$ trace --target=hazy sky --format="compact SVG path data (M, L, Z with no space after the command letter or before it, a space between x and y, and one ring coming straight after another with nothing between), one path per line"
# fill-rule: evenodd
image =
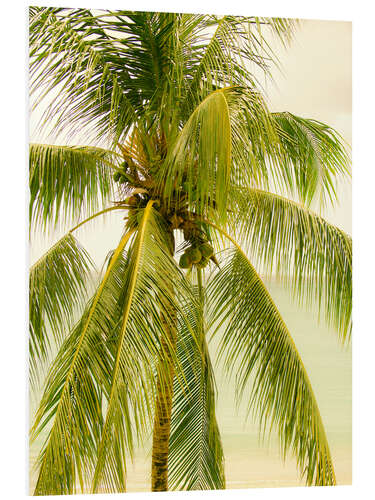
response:
M348 143L351 143L351 127L352 117L351 100L352 96L351 79L351 23L331 21L302 21L290 48L286 49L274 43L283 71L273 71L274 82L268 82L265 89L267 93L270 108L274 111L288 111L305 117L317 119L330 125L340 132ZM118 241L123 222L121 216L110 214L105 225L100 222L90 223L76 235L98 264L102 262L109 249L113 248ZM322 213L329 221L339 226L347 232L351 234L351 182L340 183L338 191L340 203L335 209L329 208ZM31 253L31 263L47 249L50 243L35 240ZM30 121L30 138L32 142L38 140L34 127L39 113L35 112ZM52 237L55 241L60 235L56 233Z

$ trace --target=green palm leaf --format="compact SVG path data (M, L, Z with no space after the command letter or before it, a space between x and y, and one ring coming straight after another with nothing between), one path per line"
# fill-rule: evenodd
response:
M199 343L191 336L191 332L182 324L178 331L177 340L177 355L181 365L184 377L180 380L175 380L172 413L169 460L168 465L168 480L172 489L202 490L207 489L225 489L223 450L215 414L215 402L216 398L214 376L209 355L206 339L206 330L203 317L203 301L200 299L198 308L193 304L187 304L190 325L194 328ZM202 292L198 297L202 300Z
M288 450L292 451L297 460L297 464L308 485L322 485L335 484L335 476L327 439L315 396L303 364L290 334L267 290L244 253L237 248L222 269L213 277L208 285L208 298L211 304L211 321L215 323L219 322L223 329L219 347L219 358L223 359L227 371L236 371L236 385L238 396L242 397L248 386L252 384L248 407L259 417L261 426L265 431L269 423L269 430L276 425L284 458Z
M184 179L189 184L187 189L190 203L196 205L198 213L206 212L211 200L216 200L219 210L223 211L228 190L230 177L231 159L231 134L228 99L231 89L224 89L212 93L197 107L180 133L170 153L165 166L168 170L166 186L166 196L171 197L176 185L181 185ZM165 177L165 172L160 170L160 184ZM194 186L197 190L192 192Z
M73 220L77 220L84 215L91 216L99 207L107 205L112 194L112 182L111 169L117 167L114 163L114 153L99 148L71 146L60 146L40 144L31 144L29 157L30 171L30 219L32 223L39 224L44 227Z
M118 314L118 302L122 287L122 281L114 276L112 270L121 264L120 256L131 235L127 233L122 239L112 258L102 281L81 319L63 345L50 369L46 382L44 391L32 430L33 440L49 425L50 429L39 458L39 473L34 495L51 494L71 494L75 489L78 481L82 492L91 474L97 451L97 443L100 438L102 414L99 386L105 387L105 375L110 370L107 365L111 365L111 351L103 341L103 332L114 331Z
M186 103L194 103L194 107L198 104L196 100L198 96L205 95L216 88L232 85L248 86L253 89L257 86L257 81L253 73L249 68L256 66L269 75L271 62L277 62L277 58L267 41L264 31L270 31L274 34L284 43L289 43L296 26L296 21L289 19L274 19L253 17L227 16L202 16L189 38L189 74L191 78L187 92Z
M129 399L134 398L136 402L133 406L144 405L150 412L154 403L152 398L155 391L156 378L154 368L158 360L159 380L163 392L165 383L163 376L163 357L160 365L160 352L162 341L167 345L176 368L176 375L179 379L183 377L173 347L169 345L164 333L165 324L172 324L174 317L170 317L164 312L167 304L181 313L180 301L189 294L188 284L170 256L158 214L152 210L152 200L144 210L136 239L129 252L129 261L128 272L125 278L125 293L122 312L113 352L114 359L113 368L107 377L108 383L106 391L108 398L105 419L98 448L98 455L92 482L92 491L117 492L126 490L126 460L129 453L126 446L122 444L129 424L123 416L128 404ZM151 412L141 419L142 421L153 416ZM188 318L184 325L188 327ZM143 426L137 425L137 430Z
M131 379L134 360L130 359L133 355L129 345L135 341L125 342L126 335L138 335L142 332L147 340L151 341L151 353L156 354L152 344L155 339L152 339L147 327L150 324L142 325L142 317L135 301L144 290L140 290L139 276L140 266L150 263L144 260L144 253L145 234L148 227L152 202L150 202L145 209L135 245L131 252L132 256L129 263L130 272L126 281L126 296L119 334L116 343L116 352L114 366L110 378L111 382L106 416L98 449L98 456L93 478L92 491L97 492L100 485L105 492L118 491L125 491L126 485L126 455L127 447L124 443L124 438L129 430L124 419L128 405L128 385ZM139 314L140 318L136 319Z
M164 106L164 119L180 107L187 118L205 96L215 88L231 85L249 86L255 88L256 83L252 72L244 68L244 61L250 62L268 72L269 63L277 59L266 41L263 30L268 29L285 42L289 40L295 28L295 21L286 19L249 18L229 16L225 17L178 14L119 11L99 12L95 15L87 9L44 8L31 10L30 23L31 74L32 92L38 92L36 105L55 88L61 89L44 114L44 121L55 121L54 132L59 133L68 128L69 134L74 134L77 126L84 127L86 133L94 132L98 138L107 139L111 137L114 144L126 135L132 123L145 115L147 109L159 114L160 105Z
M37 437L45 428L49 428L49 433L40 455L39 464L39 475L34 494L72 494L79 484L80 492L90 488L96 491L124 491L126 482L126 460L132 456L134 433L141 439L152 417L156 378L154 367L158 358L163 327L160 316L161 310L169 300L175 309L179 310L179 297L189 297L189 286L165 247L164 236L156 213L150 213L151 201L143 215L143 221L125 262L121 256L129 237L129 233L124 237L109 262L104 278L78 324L62 346L48 374L44 392L32 431L33 438ZM172 357L176 365L176 376L181 378L178 361L172 351ZM163 388L163 373L161 373L161 387ZM164 317L164 322L173 320L168 317Z
M78 309L83 306L87 296L87 287L92 263L88 255L69 232L61 239L31 267L29 277L29 310L30 332L29 348L31 381L35 381L41 366L41 362L46 360L52 339L59 345L63 337L63 332L68 330Z
M53 131L58 134L67 129L68 134L75 134L77 127L83 128L88 135L94 133L99 138L126 134L142 106L142 100L133 86L129 93L124 93L119 83L125 77L130 81L130 75L126 71L122 61L125 55L114 41L113 36L106 31L107 25L105 21L107 14L95 16L87 9L74 9L44 8L32 14L30 25L30 52L31 92L36 94L35 107L52 91L56 94L56 87L59 91L48 105L43 117L43 123L50 122L54 124Z
M214 207L216 216L222 219L226 217L227 199L231 181L248 186L248 178L254 179L255 184L265 185L268 181L266 160L260 161L260 157L265 158L270 149L276 151L275 144L278 144L278 137L263 99L259 94L243 87L235 86L216 90L207 95L194 110L174 141L165 161L158 173L159 184L164 186L164 196L168 199L175 196L176 186L185 185L189 204L199 215L211 214ZM257 121L250 134L247 124L251 119L255 124L255 116ZM244 143L245 136L251 138L248 148ZM253 154L255 148L258 154Z
M309 204L318 196L323 204L337 201L336 188L335 184L339 176L345 176L349 174L349 160L348 155L342 143L342 139L338 133L330 127L313 119L302 118L287 112L272 114L282 147L283 161L281 174L286 186L292 195L297 195L303 203Z
M239 233L239 238L247 244L256 263L265 265L268 272L283 278L286 284L291 283L300 299L309 305L314 301L324 310L328 324L333 324L343 341L350 339L351 331L352 296L352 239L341 230L302 206L283 197L264 191L252 189L244 189L233 187L230 192L233 211L229 216L231 229Z

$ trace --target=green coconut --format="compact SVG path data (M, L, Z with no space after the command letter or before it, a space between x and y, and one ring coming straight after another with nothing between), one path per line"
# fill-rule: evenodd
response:
M197 263L201 260L202 256L202 255L199 249L195 247L190 247L187 251L192 263Z
M192 263L189 255L185 252L186 253L182 254L179 260L179 266L184 269L188 269L191 267Z
M114 181L117 182L120 180L121 174L120 172L115 172L113 176Z
M135 206L138 204L138 200L136 196L133 195L131 196L125 200L128 205Z
M209 258L203 257L202 257L200 261L197 264L196 262L196 266L198 269L202 269L204 268L208 265L209 261Z
M213 255L214 251L212 246L208 243L204 243L199 247L200 253L201 251L202 256L208 259Z

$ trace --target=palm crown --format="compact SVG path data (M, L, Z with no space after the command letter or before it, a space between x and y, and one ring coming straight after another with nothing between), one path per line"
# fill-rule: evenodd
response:
M288 113L270 113L260 92L252 67L269 73L269 62L276 60L267 40L269 30L286 44L291 38L296 23L285 19L112 11L91 12L85 9L30 8L31 87L38 103L53 90L43 121L53 125L53 134L73 139L78 131L97 141L96 146L66 146L30 144L30 224L44 231L58 224L75 226L30 268L30 376L35 382L53 339L61 347L50 366L32 431L34 437L48 427L48 436L41 450L35 494L62 494L77 491L126 491L126 462L132 455L134 444L153 429L152 490L225 488L224 459L215 413L215 382L207 345L210 335L220 336L219 355L229 373L235 371L238 396L251 386L248 404L265 428L276 426L284 454L290 449L307 484L335 484L335 475L323 424L309 379L289 331L254 266L260 266L293 283L299 298L308 303L316 297L344 343L351 335L351 238L309 210L309 205L317 196L322 203L335 200L335 178L348 173L348 157L337 133L325 124ZM110 253L92 294L88 293L92 262L73 234L78 227L105 213L118 210L125 212L124 232L116 249ZM297 202L273 193L276 187Z

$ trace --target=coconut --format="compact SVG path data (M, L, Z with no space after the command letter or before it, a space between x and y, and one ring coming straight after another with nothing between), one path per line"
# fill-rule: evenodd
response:
M202 269L206 267L209 262L209 258L203 257L202 257L200 261L197 264L196 262L196 266L198 269Z
M200 251L203 256L204 257L208 259L213 255L214 251L212 246L208 243L203 243L199 248Z
M185 252L185 253L181 255L179 262L180 267L184 269L187 269L191 267L192 263L189 255Z
M128 182L132 184L134 183L134 179L133 176L127 173L124 173L123 175Z
M138 201L137 197L135 196L130 196L126 201L128 205L132 205L133 206L137 205Z
M120 172L115 172L113 176L114 181L117 182L118 182L121 176Z
M190 258L192 263L197 263L201 260L202 256L202 255L199 249L195 247L190 247L187 252Z

